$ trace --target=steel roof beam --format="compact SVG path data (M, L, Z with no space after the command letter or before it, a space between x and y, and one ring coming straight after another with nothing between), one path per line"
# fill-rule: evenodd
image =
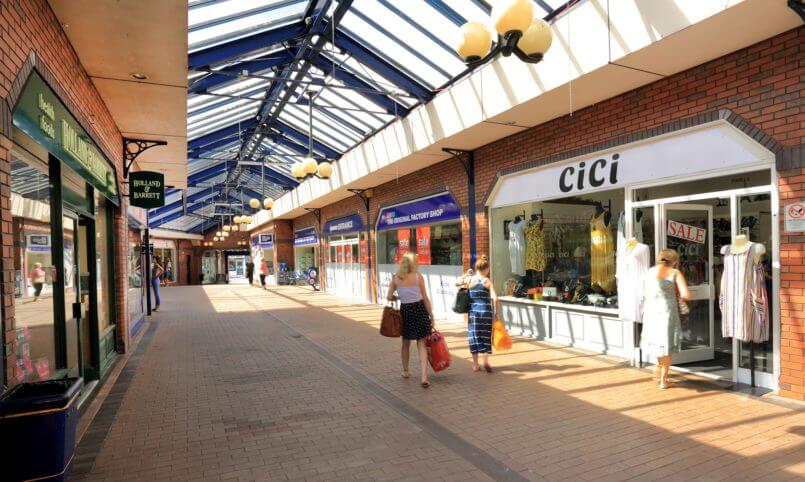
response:
M254 60L236 64L237 65L218 70L195 81L188 89L188 94L195 94L204 92L214 89L223 85L240 79L239 75L245 70L249 72L261 72L276 66L290 62L291 58L285 49L273 54L271 58Z
M303 35L306 31L306 25L304 21L299 21L255 34L196 51L188 55L188 66L191 71L195 68L205 67L237 58L244 55L268 46L290 41Z
M308 135L302 132L282 121L277 120L275 126L278 130L292 139L300 143L306 143L308 140ZM314 137L313 144L314 151L318 151L322 153L327 157L333 159L340 159L341 153L317 140Z
M299 184L297 181L286 175L275 170L264 164L265 172L265 179L281 186L286 186L291 187ZM259 177L261 173L260 170L260 166L248 165L243 167Z
M149 217L156 220L167 214L172 212L177 209L181 208L183 203L181 197L180 199L159 208L149 210ZM186 202L188 206L197 201L205 199L213 195L218 194L216 191L208 189L203 189L186 197Z
M308 35L297 50L293 61L288 67L293 68L299 60L306 59L294 78L302 80L312 65L312 61L319 55L319 51L327 41L327 25L337 25L349 9L353 0L340 0L332 15L331 21L327 22L325 17L333 0L316 0L315 4L311 2L308 18L312 19ZM258 116L267 128L273 128L285 105L295 93L297 87L286 88L283 96L277 103L278 90L267 97L260 109ZM259 131L255 137L253 145L249 147L245 157L251 159L265 134ZM310 40L314 34L319 36L316 42L311 45ZM244 143L244 147L241 152L246 152L248 143ZM291 74L286 76L291 79Z
M357 36L354 37L336 29L335 40L335 45L340 48L348 52L357 60L378 73L396 85L401 89L406 91L421 100L426 100L432 97L431 91L426 87L410 76L391 64L385 59L363 44Z
M249 9L215 18L204 22L199 23L188 28L189 33L216 26L229 22L256 15L267 13L271 11L301 3L307 0L286 0L284 1Z
M378 93L371 92L377 88L366 82L356 75L338 67L333 61L320 55L313 61L314 65L326 74L330 75L340 81L345 85L362 90L355 90L360 94L386 110L388 114L405 116L410 111L404 105L394 101L391 97Z
M247 119L216 130L188 142L188 151L196 150L205 146L206 145L223 138L240 133L255 126L258 122L253 118L247 118Z

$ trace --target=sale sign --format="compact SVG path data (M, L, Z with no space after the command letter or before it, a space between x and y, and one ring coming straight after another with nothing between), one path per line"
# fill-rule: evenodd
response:
M397 231L398 249L396 258L396 262L399 263L404 255L411 251L410 240L410 229L401 229Z
M430 235L430 226L422 226L416 228L416 236L417 248L418 264L423 265L431 265Z
M340 245L336 247L337 253L337 263L341 264L342 263L344 262L344 245Z
M672 220L668 220L667 235L673 237L678 238L701 244L706 244L706 229L680 223Z
M364 264L368 263L368 244L366 240L361 240L359 244L359 262Z

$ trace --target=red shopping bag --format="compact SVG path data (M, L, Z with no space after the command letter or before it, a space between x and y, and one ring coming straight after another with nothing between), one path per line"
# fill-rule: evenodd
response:
M450 354L445 340L443 336L440 332L434 330L426 339L426 345L428 349L428 360L435 373L446 369L450 366L451 360Z

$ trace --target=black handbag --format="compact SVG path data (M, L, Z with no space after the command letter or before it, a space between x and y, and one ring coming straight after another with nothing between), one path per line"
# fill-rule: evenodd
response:
M456 313L469 313L470 300L468 288L460 288L457 293L453 305L452 310Z

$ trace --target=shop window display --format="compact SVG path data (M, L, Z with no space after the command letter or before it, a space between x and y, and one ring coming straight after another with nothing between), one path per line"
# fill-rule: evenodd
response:
M618 306L616 275L618 249L625 243L624 200L623 189L505 207L495 209L492 216L492 228L503 240L493 246L494 280L498 289L507 296L530 297L539 300L614 308Z
M414 228L405 228L380 232L378 234L379 264L398 264L402 256L406 253L415 250L418 254L418 260L420 265L462 266L462 247L461 226L458 222L431 226L421 226Z

